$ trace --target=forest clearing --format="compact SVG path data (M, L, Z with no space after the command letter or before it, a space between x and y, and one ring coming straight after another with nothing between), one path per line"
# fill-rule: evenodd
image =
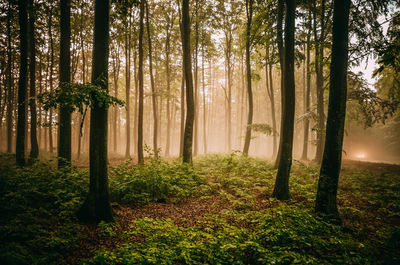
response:
M394 0L1 0L0 5L0 265L73 264L281 264L400 264L400 1Z

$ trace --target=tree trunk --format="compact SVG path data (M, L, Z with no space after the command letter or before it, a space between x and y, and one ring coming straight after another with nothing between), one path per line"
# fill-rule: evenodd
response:
M289 199L289 178L292 161L293 138L294 128L295 100L295 90L294 67L294 43L295 21L295 13L296 5L295 0L286 0L285 38L285 68L285 80L283 88L282 107L282 117L280 148L278 169L273 195L276 198L280 200L285 200Z
M317 29L316 4L314 0L314 28L315 50L315 60L316 82L317 106L317 141L315 159L317 163L321 163L322 159L324 143L325 135L324 129L325 125L324 102L324 89L323 85L324 81L323 71L324 49L323 43L324 41L324 29L325 25L324 21L325 9L325 0L321 0L321 33L318 39Z
M151 34L150 29L149 14L149 10L148 3L146 0L146 19L147 37L148 41L149 63L149 67L151 83L152 99L153 122L153 146L154 152L156 159L158 156L158 145L157 141L158 133L158 126L157 103L157 92L155 86L153 72L152 49ZM167 53L167 76L168 90L169 88L169 82L168 78L169 78L168 74L169 68L168 70L169 62L169 54ZM167 35L167 44L169 39L169 35ZM167 145L167 149L168 148L169 148L168 144ZM169 142L167 138L167 143ZM167 154L167 150L166 148L166 154Z
M183 163L192 163L192 156L193 134L193 125L195 112L194 107L193 85L192 74L192 67L190 51L191 47L190 42L190 29L189 6L189 0L182 0L182 29L183 33L182 36L183 58L185 79L186 87L186 95L187 113L186 118L184 135L183 152Z
M130 138L130 78L130 63L131 47L130 42L131 44L130 29L130 8L129 10L129 21L127 21L125 40L125 51L126 63L125 74L126 80L125 78L126 94L126 144L125 157L129 158L130 156L130 147L131 143Z
M266 68L266 78L268 75L267 82L267 87L268 95L270 100L271 108L271 115L272 125L273 133L272 131L273 140L273 144L272 159L275 159L277 148L277 140L276 133L277 131L276 124L275 105L274 92L272 74L272 63L270 58L269 57L269 47L267 47L266 52L267 59ZM269 84L268 86L268 82L269 80Z
M202 49L202 83L203 103L203 150L205 155L207 152L207 122L206 118L207 114L206 97L205 84L205 70L204 63L205 59L204 48L204 44L203 42Z
M251 34L251 28L253 8L253 0L246 0L247 27L246 32L246 75L247 83L248 101L249 105L248 116L245 139L244 145L243 154L247 156L249 151L250 144L251 138L251 128L253 117L253 101L252 88L251 79L250 50L251 42L250 44Z
M350 0L334 0L334 11L332 37L332 47L330 73L330 82L326 140L318 185L315 209L315 212L325 214L331 221L340 221L337 206L337 192L341 163L346 109L347 85L348 53L348 45L349 35L348 37Z
M49 79L50 89L50 93L54 92L53 91L53 76L54 56L54 49L52 31L52 7L50 7L49 22L48 33L49 31L50 49L50 75ZM48 126L49 140L49 145L50 153L53 153L53 148L54 150L53 143L53 132L52 128L53 118L53 110L54 109L50 108L49 113L49 122Z
M277 27L277 42L279 57L279 61L281 68L281 96L282 100L284 98L285 84L285 49L283 41L283 24L285 4L285 0L279 0L278 3ZM284 106L282 101L281 103L281 107L280 128L280 137L278 151L275 163L274 168L277 168L279 164L279 160L281 156L281 150L282 144L281 144L283 132L283 128L282 123L283 125L283 120Z
M306 113L310 112L310 95L311 91L310 86L311 77L310 66L310 34L307 34L306 55L306 85L304 101L305 101L305 111ZM307 160L308 156L309 126L310 122L309 119L306 119L304 124L303 145L303 150L301 158L303 160Z
M13 126L13 103L14 95L12 69L12 61L11 30L11 21L12 17L11 12L11 2L9 1L8 9L7 24L7 88L8 90L7 97L7 150L8 154L12 152Z
M169 156L170 150L171 129L171 112L170 108L171 88L170 65L170 30L169 23L167 27L165 50L166 56L166 62L167 82L167 133L166 138L167 136L166 143L165 156Z
M16 152L16 161L17 165L21 166L25 166L25 143L24 145L26 134L25 136L26 111L25 106L26 102L27 82L27 55L28 51L27 28L27 1L23 0L19 0L18 3L19 14L20 36L20 68L19 73L18 96L18 112L17 129Z
M70 24L71 4L70 0L61 0L60 3L61 16L60 17L60 31L61 35L60 42L60 77L59 81L61 86L65 85L70 83L71 62L70 55L70 50L71 28ZM71 113L68 107L66 107L61 104L59 115L59 128L58 157L60 158L58 161L58 166L61 167L68 165L71 161ZM62 90L66 88L61 87Z
M81 220L90 222L113 221L112 211L109 199L107 165L107 106L94 98L91 112L90 123L90 184L88 197L78 212L78 216ZM109 0L95 0L94 37L92 71L92 83L99 83L99 79L105 79L101 84L101 89L108 90L108 69L109 37L109 16L110 4Z
M145 1L141 1L140 6L140 17L139 40L139 65L138 69L139 89L139 99L138 122L138 163L143 165L144 161L143 148L143 102L144 98L143 75L143 44L144 22L144 7Z

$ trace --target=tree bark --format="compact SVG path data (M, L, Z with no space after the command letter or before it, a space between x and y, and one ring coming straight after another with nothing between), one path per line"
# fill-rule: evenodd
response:
M143 44L144 22L144 7L145 1L141 1L140 6L140 16L139 21L140 19L139 36L139 65L138 69L139 89L139 99L138 122L138 164L144 164L143 145L143 102L144 98L143 69Z
M149 67L151 84L152 98L153 123L153 146L154 152L156 159L158 156L158 142L157 144L158 136L158 125L157 102L157 93L154 81L153 70L152 49L151 34L150 29L149 14L149 10L148 3L146 0L146 19L147 37L148 43L149 63ZM167 64L167 78L168 90L169 88L169 79L168 81L169 75L168 77L169 71L169 56L168 51L166 55L168 57L166 58ZM169 147L168 142L169 144L169 139L167 139L167 143L166 154ZM169 36L167 32L167 44L169 40Z
M131 45L130 24L130 19L131 15L130 14L131 12L129 8L129 20L127 19L126 31L125 40L125 55L126 59L125 76L126 108L126 144L125 157L129 158L130 156L130 147L131 143L130 138L130 105L130 72L131 50Z
M337 193L338 183L341 165L345 118L346 114L347 86L348 52L349 13L351 0L334 0L334 11L332 37L332 46L331 61L329 98L326 139L318 186L315 208L315 211L320 214L325 214L332 221L340 221L337 205Z
M276 134L277 130L276 125L275 104L274 92L272 74L272 63L269 54L269 47L267 47L266 50L266 55L267 59L266 66L266 73L267 87L268 95L270 100L271 108L271 113L272 127L273 131L272 134L273 140L273 144L272 159L275 159L277 148L277 139Z
M183 163L192 163L192 156L193 134L193 125L195 112L194 107L193 85L191 56L190 51L191 47L190 42L190 29L189 6L189 0L182 0L182 28L183 32L182 36L183 58L185 79L186 87L186 99L187 109L185 127L183 149Z
M18 112L17 129L16 152L16 163L20 166L24 166L26 162L25 159L25 143L26 109L25 107L26 103L27 81L27 66L28 44L27 23L28 25L27 16L27 1L23 0L19 0L18 3L19 14L20 36L20 68L19 72L18 95Z
M285 38L285 57L284 61L285 77L282 101L282 118L280 148L281 152L280 153L278 168L274 190L272 196L280 200L285 200L289 199L289 178L292 161L293 138L294 128L295 100L295 90L294 67L294 44L295 22L295 13L296 5L295 0L286 0Z
M11 37L12 39L11 32L11 21L12 17L11 10L11 1L9 1L8 9L7 24L7 87L8 91L7 96L7 149L8 154L12 152L13 132L13 103L14 95L12 69L12 54Z
M279 61L281 68L281 96L282 100L284 98L285 84L285 49L283 41L283 24L285 4L285 0L279 0L278 3L277 27L277 42L279 57ZM280 128L280 135L278 151L277 156L275 163L274 168L277 168L279 164L279 160L281 156L281 150L282 144L281 144L283 132L283 128L282 123L283 125L283 120L284 106L282 101L281 103L281 107Z
M81 220L89 222L113 221L112 211L109 199L108 183L107 156L107 106L98 102L97 98L93 98L93 106L91 111L90 124L90 184L88 197L78 212L78 216ZM108 64L109 42L109 15L110 5L109 0L95 0L95 7L94 36L92 72L92 83L99 82L99 79L106 79L101 84L101 89L108 90Z
M50 51L50 74L49 78L50 92L51 94L53 91L53 76L54 56L54 49L52 31L52 7L50 7L49 22L48 33L49 31ZM49 122L48 126L49 140L49 145L50 153L53 153L54 146L53 145L53 131L52 127L53 119L53 110L54 109L50 108L49 113Z
M310 112L310 95L311 91L310 86L311 77L310 66L310 34L307 34L306 53L306 85L304 101L305 101L305 111L306 113ZM303 160L307 160L308 156L309 127L309 123L310 123L309 119L306 119L304 124L303 145L303 150L301 158Z
M71 35L70 14L71 16L71 4L70 0L61 0L60 3L61 16L60 17L60 31L61 35L60 42L60 77L59 81L62 89L67 89L62 87L64 85L70 83L71 73L70 43ZM58 163L58 167L63 167L71 163L71 112L68 107L61 105L59 115L59 122L58 155L59 158Z
M253 8L253 0L246 0L247 27L246 32L246 74L247 84L248 100L249 106L247 123L243 154L247 156L249 151L250 144L251 138L251 128L253 117L253 99L251 79L250 50L251 28Z

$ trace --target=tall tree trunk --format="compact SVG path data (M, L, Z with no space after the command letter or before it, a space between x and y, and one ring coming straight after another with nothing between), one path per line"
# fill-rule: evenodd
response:
M226 40L227 50L226 55L227 77L227 151L231 153L232 147L231 141L232 135L232 125L231 127L232 120L231 116L232 112L232 106L231 108L232 102L232 69L231 54L232 38L232 34L230 30L225 36Z
M190 51L191 47L190 42L190 29L189 6L189 0L182 0L182 29L183 33L182 35L183 59L185 76L186 90L186 99L187 109L185 127L183 149L183 163L192 163L192 156L193 134L193 125L195 113L194 106L193 86L192 73L192 67Z
M7 149L8 154L12 152L13 126L13 103L14 95L12 69L12 54L11 37L12 39L11 32L11 21L12 17L11 8L11 2L10 0L8 5L7 28L7 87L8 91L7 96Z
M194 35L195 39L194 50L194 101L194 125L193 146L193 156L197 156L198 152L198 147L199 123L198 119L199 115L199 98L198 77L198 57L199 35L199 22L198 13L199 7L198 0L195 0L195 31Z
M253 99L251 79L250 49L251 43L251 28L253 8L253 0L246 0L246 12L247 18L246 41L246 76L247 84L248 100L249 106L247 123L243 154L247 156L249 151L250 144L251 138L251 129L253 117Z
M109 199L108 185L107 154L107 106L101 102L94 98L91 112L90 123L90 184L88 197L78 212L78 217L82 220L92 222L109 221L113 221L112 211ZM109 0L95 0L94 39L93 51L92 72L92 83L101 83L101 89L108 90L108 64L109 42L109 16L110 4ZM105 79L104 82L99 82L99 79Z
M148 41L149 63L149 67L151 83L152 99L153 121L153 147L156 158L158 157L158 145L157 141L158 133L158 126L157 103L157 92L155 86L153 72L152 49L151 34L150 30L149 13L148 3L146 0L146 19L147 37ZM169 87L168 73L169 69L168 67L169 65L169 54L167 52L167 77L168 89ZM169 35L167 35L167 44L169 40ZM168 144L167 144L167 148L169 148ZM167 143L169 143L168 139Z
M144 7L145 1L141 1L140 6L140 12L139 43L139 65L138 69L139 89L139 99L138 122L138 164L144 164L143 145L143 105L144 95L143 72L143 44L144 22Z
M119 51L116 44L116 50L114 56L113 64L114 64L113 74L114 88L114 95L117 99L118 95L118 83L120 66L119 53ZM113 114L114 114L113 138L113 143L114 153L117 153L118 147L117 149L118 139L118 124L119 116L118 118L119 110L118 106L116 106L115 105Z
M50 75L49 79L50 89L50 93L54 92L53 91L53 77L54 57L54 49L52 31L52 7L50 7L49 22L48 33L49 31L50 49ZM50 153L53 153L54 146L53 145L53 131L52 127L53 119L53 110L54 109L50 108L49 113L49 122L48 126L49 140L49 145Z
M70 24L71 6L71 0L61 0L60 3L61 16L60 17L60 31L61 35L60 42L60 73L59 81L61 86L65 85L70 83L71 74L70 63L71 65L70 50L71 28ZM60 158L58 161L58 166L62 167L71 163L71 112L68 107L61 105L59 115L59 127L58 150L58 157ZM62 87L61 89L66 89Z
M206 98L205 83L205 68L204 63L205 59L204 48L204 42L202 45L202 83L203 103L203 150L205 155L207 152L207 126L206 128L207 122L206 118L207 114Z
M130 157L130 147L131 143L130 138L130 105L130 75L131 47L130 42L131 44L130 27L130 8L129 11L129 21L127 21L125 40L125 51L126 63L125 74L126 80L125 78L126 94L126 144L125 157Z
M325 25L324 21L325 11L325 0L321 0L321 32L319 38L317 32L317 18L316 11L317 13L316 4L314 0L314 28L315 50L315 60L316 82L317 106L317 141L315 159L317 163L321 163L322 159L325 136L324 128L325 126L324 101L324 89L323 85L324 81L323 71L324 49L324 44L323 46L324 38L324 33Z
M295 13L296 5L295 0L286 0L285 38L285 68L285 82L283 88L284 88L282 102L283 106L281 132L280 149L278 169L273 195L276 198L280 200L285 200L289 199L289 178L292 161L293 138L294 128L295 100L295 90L294 67L294 43L295 21Z
M85 69L86 63L85 49L84 44L83 29L84 25L83 20L83 7L84 3L82 0L81 5L80 24L80 25L82 29L80 32L80 41L82 57L82 70L81 68L82 74L82 83L85 84L86 82L86 73ZM85 109L85 113L80 115L80 123L78 133L78 143L77 158L79 161L80 157L81 151L82 135L83 136L82 132L84 120L84 115L86 114L86 110Z
M167 28L166 39L166 43L165 45L166 51L165 50L166 55L166 62L167 82L167 133L165 156L169 156L170 150L171 127L171 112L170 108L171 94L171 88L170 67L170 29L168 24Z
M275 159L277 148L277 138L276 134L277 130L276 125L275 104L274 92L272 74L272 63L269 54L269 47L267 47L266 50L267 63L266 64L266 74L267 85L268 96L269 96L271 107L271 113L272 127L273 131L272 134L273 138L273 142L272 159ZM268 82L269 80L269 84L268 86Z
M285 0L278 0L278 4L277 27L277 43L279 56L279 60L281 71L281 98L283 99L284 97L285 85L285 49L283 41L283 24L285 4ZM283 131L283 115L285 106L284 105L282 101L281 103L281 107L280 128L280 140L279 144L278 151L274 167L277 168L279 164L279 160L281 156L282 139Z
M307 36L306 51L306 85L304 101L305 101L305 111L306 113L310 112L310 95L311 91L310 86L311 77L310 66L310 35L308 32ZM301 158L303 160L307 160L308 156L309 127L309 123L310 123L309 119L306 119L304 124L303 145L303 150Z
M30 85L30 97L29 101L31 118L30 116L30 136L31 144L30 159L32 160L38 158L39 150L37 138L37 121L36 98L36 58L35 35L35 20L34 1L30 0L29 3L29 57L30 55L29 65L30 79L29 77Z
M348 43L349 39L348 32L349 13L351 0L334 0L334 11L332 37L332 47L330 73L330 83L326 139L318 186L315 209L317 213L326 214L331 220L336 221L340 220L337 205L337 194L338 182L341 164L346 108L347 86L348 52Z
M18 3L19 14L20 36L20 69L19 73L18 96L18 112L17 129L16 152L16 161L17 165L21 166L25 166L25 143L24 145L26 134L25 136L26 111L25 106L26 102L27 82L27 56L28 52L27 27L27 1L23 0L19 0Z
M185 81L184 64L182 64L182 73L181 88L180 107L181 112L180 113L180 146L179 157L182 157L183 153L184 132L185 124Z

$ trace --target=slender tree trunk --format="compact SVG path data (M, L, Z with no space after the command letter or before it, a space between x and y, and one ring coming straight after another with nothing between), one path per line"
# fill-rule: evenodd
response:
M250 50L251 42L250 44L251 38L251 28L253 8L253 0L246 0L247 27L246 34L246 71L247 87L249 107L248 113L248 117L246 129L246 133L244 145L243 154L247 156L249 151L250 144L251 138L251 129L253 117L253 99L251 79Z
M139 65L138 69L139 89L139 100L138 123L138 163L143 165L144 161L143 148L143 102L144 98L143 75L143 44L144 22L144 7L145 1L141 1L140 6L140 14L139 43Z
M61 35L60 42L60 77L59 81L62 86L70 83L71 73L71 60L70 49L71 29L70 22L71 8L71 4L70 0L61 0L60 3L61 16L60 19L60 31ZM59 115L59 127L58 150L58 157L60 158L58 161L58 166L61 167L68 165L71 161L71 113L68 107L61 105Z
M25 166L25 143L24 145L26 134L25 136L26 111L25 106L26 102L27 82L27 56L28 52L27 27L27 1L23 0L19 0L18 3L19 14L20 36L20 69L19 73L18 96L18 112L17 129L16 152L16 161L17 165L21 166Z
M185 126L185 81L184 64L182 64L182 71L181 90L181 96L180 100L181 106L180 106L181 111L180 122L180 150L179 157L182 157L183 153L184 132Z
M295 13L296 5L295 0L286 0L285 38L285 68L285 80L282 102L283 106L281 132L280 149L278 169L273 195L276 198L280 200L285 200L289 199L289 178L292 161L293 138L294 128L295 100L295 90L294 67L294 43L295 21Z
M306 85L304 101L305 101L305 111L306 113L310 112L310 95L311 91L310 87L311 75L309 64L310 66L310 34L307 34L306 61ZM303 160L307 160L308 156L309 127L309 123L310 123L309 119L306 119L304 125L304 133L303 146L303 150L301 159Z
M192 156L193 134L193 125L195 113L194 106L193 86L192 71L191 72L192 67L190 51L191 47L190 42L190 29L189 6L189 0L182 0L182 27L183 35L182 33L183 58L186 88L186 96L187 112L186 117L184 137L183 150L183 163L192 163Z
M227 39L227 53L226 57L227 61L227 92L227 140L227 146L228 152L231 152L232 148L231 140L232 138L232 125L231 127L232 119L231 117L232 113L232 106L231 108L232 102L232 72L231 51L231 45L232 39L231 32L229 32L226 37Z
M78 212L78 216L81 220L90 222L113 221L112 211L109 199L107 167L107 106L98 101L94 97L90 121L90 181L88 197ZM95 7L94 38L92 69L92 83L99 82L99 79L106 79L101 84L101 89L108 90L108 64L109 42L109 16L110 4L109 0L95 0Z
M52 7L50 7L49 22L48 33L49 31L50 49L50 75L49 79L50 89L50 93L54 92L53 91L53 76L54 56L54 49L52 31ZM53 131L52 127L53 119L53 110L54 109L50 108L49 115L48 134L49 132L49 145L50 153L53 153L53 148L54 150L53 143Z
M29 53L30 57L29 64L30 79L29 77L30 85L30 97L29 101L30 105L30 112L31 116L30 121L30 136L31 144L30 159L33 160L37 158L39 154L39 150L37 138L37 121L36 98L36 58L35 35L35 20L34 1L30 0L29 3Z
M322 159L324 145L325 135L324 129L325 127L324 100L324 89L323 85L324 81L323 71L324 49L323 43L324 41L324 31L325 25L324 21L325 9L325 0L321 0L321 33L318 39L317 29L316 4L314 0L314 27L315 49L315 65L316 77L317 111L317 142L315 159L317 163L321 163Z
M39 145L38 143L39 151L42 147L42 129L43 131L42 122L43 118L42 117L42 105L39 101L38 108L38 137ZM39 94L42 94L43 92L42 79L42 56L39 56Z
M148 3L146 0L146 19L147 37L148 41L149 63L149 67L151 83L152 99L153 121L153 147L156 158L158 157L158 145L157 141L158 133L158 125L157 102L157 93L154 81L153 70L152 49L151 34L150 30L149 13ZM168 65L169 67L169 54L167 53L167 76L168 90L169 88L169 82L168 78L169 70ZM167 35L167 43L169 40L169 35ZM168 144L170 142L167 138L167 142ZM169 149L169 145L167 144L167 147ZM166 150L166 156L167 154L167 149Z
M170 66L170 35L169 26L168 24L167 31L166 42L165 46L166 50L166 62L167 82L167 133L165 156L169 156L170 150L171 127L171 112L170 108L171 90Z
M285 98L284 97L285 85L285 49L283 41L283 24L285 4L285 0L279 0L278 3L277 27L277 43L279 56L279 60L281 68L281 99ZM283 131L283 115L285 106L284 105L282 100L281 104L281 108L280 129L280 138L277 156L275 164L275 166L273 167L277 168L279 164L279 160L281 156L282 139Z
M337 192L339 175L341 166L342 150L346 109L347 85L348 53L348 43L349 39L348 32L349 13L351 0L334 0L334 11L332 37L332 45L330 79L329 100L326 139L318 186L315 209L317 213L326 214L332 221L340 221L337 206Z
M205 83L205 70L204 63L205 59L204 48L204 44L203 42L202 49L202 83L203 103L203 150L205 155L207 152L207 126L206 128L207 122L206 118L207 114L206 98Z
M198 0L195 0L195 31L194 35L195 39L194 50L194 101L194 122L193 149L193 156L197 156L198 152L198 143L199 127L199 123L198 119L199 115L199 98L198 77L198 60L199 32L198 11L199 7L198 6Z
M273 138L273 142L272 159L275 159L277 148L277 138L276 134L277 130L276 125L275 104L274 92L272 74L272 64L270 60L269 51L269 47L267 47L266 52L267 59L266 70L267 83L269 80L269 85L267 84L267 88L268 94L270 100L271 108L271 113L272 127L273 131L272 134Z
M11 30L11 21L12 17L11 10L11 2L10 0L8 5L7 28L7 87L8 91L7 96L7 152L10 153L12 152L13 132L13 103L14 95L12 69L12 61Z
M126 144L125 157L130 157L130 147L131 143L130 138L130 105L130 73L131 47L130 42L131 44L130 29L130 8L129 11L129 21L127 21L125 40L125 51L126 63L125 74L126 80L125 78L126 94Z
M134 126L136 129L137 130L133 130L133 139L134 144L138 143L138 106L139 90L137 64L137 54L136 50L138 49L135 49L134 54L134 71L135 89L134 108ZM134 145L134 149L133 147L134 150L138 148Z
M82 83L85 84L86 82L86 73L85 69L86 63L85 49L84 44L83 29L84 25L83 20L83 4L84 2L82 0L81 5L81 14L80 25L82 29L80 32L80 41L82 57L82 70L81 68L82 74ZM78 144L77 157L78 161L80 159L81 149L82 137L83 135L82 131L85 119L84 121L84 115L86 114L86 110L85 113L80 115L80 121L78 133Z

